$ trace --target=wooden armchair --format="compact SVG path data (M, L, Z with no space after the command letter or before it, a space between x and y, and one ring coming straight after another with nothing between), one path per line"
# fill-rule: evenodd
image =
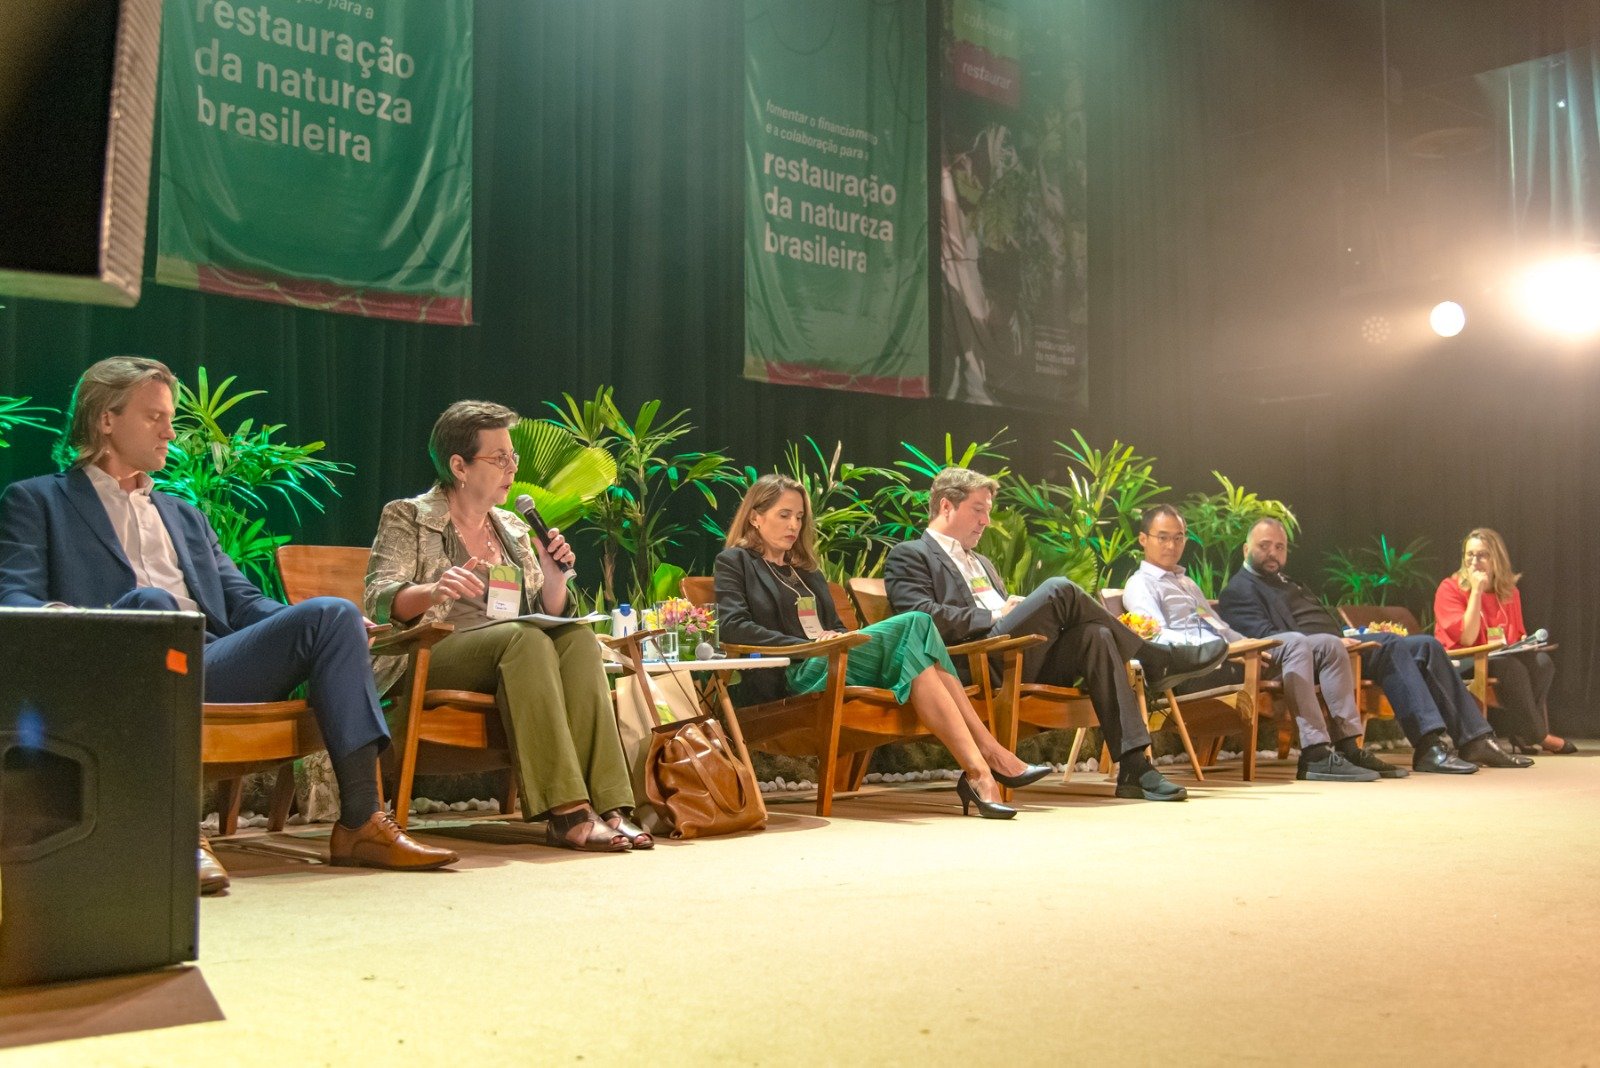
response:
M511 812L517 801L516 765L493 694L426 688L431 647L454 631L450 624L420 624L409 628L380 634L372 644L373 655L406 655L410 662L395 701L405 718L387 760L398 767L385 768L396 779L394 820L403 828L408 824L414 779L420 765L429 774L450 774L505 769L498 797L502 812ZM363 547L290 545L279 547L277 557L289 602L298 603L316 596L337 596L362 604L369 551Z
M1247 639L1230 644L1228 658L1242 664L1244 681L1179 696L1170 689L1148 701L1149 722L1152 733L1164 726L1164 718L1170 714L1190 758L1197 779L1204 782L1203 767L1215 764L1225 737L1238 733L1242 742L1242 780L1253 781L1256 775L1256 756L1260 718L1272 716L1272 705L1263 699L1263 654L1282 643L1268 639ZM1100 596L1103 604L1111 614L1119 616L1124 612L1121 589L1101 590ZM1193 740L1194 735L1206 739L1207 747L1203 760L1197 755Z
M1377 622L1392 623L1404 628L1410 635L1427 634L1411 611L1403 606L1372 605L1340 606L1339 614L1348 627L1363 629ZM1458 660L1471 658L1473 670L1468 686L1485 713L1494 699L1493 685L1489 675L1489 654L1505 645L1504 641L1496 640L1469 647L1449 650L1451 657ZM1371 707L1373 714L1392 717L1393 712L1379 688L1373 687L1363 695L1362 710L1365 719Z
M798 658L817 656L828 657L827 682L822 690L737 709L736 713L747 746L780 755L818 758L818 816L829 816L834 793L860 787L871 753L877 746L931 736L910 706L899 704L890 690L845 685L849 650L869 640L864 634L852 633L823 641L770 647L722 643L728 656L765 655ZM693 603L707 606L715 602L714 579L698 576L683 579L683 595ZM967 655L986 662L989 652L1002 651L1003 638L950 648L951 655ZM853 627L859 622L840 586L829 583L840 620ZM980 716L992 717L992 692L974 702Z

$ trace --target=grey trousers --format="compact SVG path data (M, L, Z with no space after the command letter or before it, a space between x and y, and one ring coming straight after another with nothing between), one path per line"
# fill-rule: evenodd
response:
M1362 727L1354 689L1354 676L1350 666L1348 651L1339 637L1325 634L1290 633L1272 634L1270 638L1282 641L1284 645L1274 650L1273 662L1266 671L1267 678L1280 678L1299 731L1301 748L1361 735ZM1327 710L1326 717L1318 700L1316 687L1320 683Z

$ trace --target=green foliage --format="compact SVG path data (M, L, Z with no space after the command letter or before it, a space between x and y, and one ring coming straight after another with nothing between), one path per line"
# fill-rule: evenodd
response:
M944 462L940 462L907 441L901 444L911 458L895 461L895 467L909 473L898 480L886 482L872 496L870 509L879 521L875 533L892 544L919 536L928 521L929 486L934 478L947 467L971 468L979 460L1007 461L1007 457L999 451L1011 442L1000 438L1008 429L1003 427L986 441L969 443L960 453L956 453L951 435L946 434L944 441ZM984 472L997 479L1004 479L1010 470L1002 466L997 472ZM874 575L881 571L881 558L876 571L857 571L857 575Z
M512 507L519 495L526 494L533 498L541 517L552 527L564 528L585 514L593 501L617 481L617 463L604 448L582 444L567 428L547 420L523 419L509 430L513 446L521 458L514 482L508 493L506 507Z
M45 421L44 417L60 415L54 408L30 405L31 397L16 397L0 396L0 448L10 447L6 435L17 428L28 428L46 430L52 429L51 424Z
M1426 537L1418 537L1399 550L1382 533L1375 537L1375 543L1348 552L1337 551L1328 555L1325 573L1333 604L1382 605L1397 603L1405 591L1428 587L1432 582L1431 572L1422 565L1425 559L1421 554L1428 544Z
M646 402L632 419L625 417L615 403L611 386L600 387L592 400L579 401L564 393L565 406L548 404L557 416L549 421L568 431L581 446L605 449L615 460L618 480L590 504L585 524L596 533L601 546L603 594L607 603L617 603L619 585L634 602L648 603L657 570L669 549L680 546L679 536L688 528L668 515L669 503L684 490L698 494L710 508L716 507L715 486L734 482L737 472L731 460L718 452L672 451L679 440L694 430L683 411L661 419L659 399Z
M230 376L212 389L205 368L197 370L197 390L178 383L174 431L166 465L152 476L158 488L193 503L210 521L223 551L270 596L283 596L274 558L275 547L291 540L290 534L277 534L268 527L270 502L286 505L297 527L301 520L301 505L323 511L320 493L339 494L331 477L351 473L350 466L318 457L324 442L292 445L272 440L283 424L256 426L247 418L230 431L221 426L221 418L242 401L265 394L261 389L229 393L236 377Z
M1055 442L1072 464L1066 491L1075 523L1072 540L1087 545L1093 560L1093 571L1089 582L1071 576L1093 594L1113 582L1113 576L1136 551L1139 515L1143 507L1171 489L1156 480L1153 469L1154 459L1138 455L1132 447L1115 440L1104 451L1091 448L1080 432L1074 431L1076 446ZM1067 554L1076 551L1070 542L1063 542L1059 548Z
M1291 509L1282 501L1263 498L1236 485L1218 471L1212 471L1221 488L1209 494L1196 492L1184 500L1180 509L1185 519L1190 546L1184 561L1188 574L1208 597L1215 598L1241 563L1243 550L1249 531L1259 519L1271 517L1282 522L1291 539L1298 533L1299 523Z
M826 457L814 439L807 436L802 443L791 443L786 450L783 472L800 483L810 500L816 534L818 556L827 579L842 583L847 577L881 574L884 558L895 541L882 532L871 501L886 487L905 485L907 477L894 469L851 464L842 459L842 443L837 443L831 455ZM743 493L761 476L755 468L748 467L734 481ZM720 539L726 539L726 529L711 516L702 517L702 527Z

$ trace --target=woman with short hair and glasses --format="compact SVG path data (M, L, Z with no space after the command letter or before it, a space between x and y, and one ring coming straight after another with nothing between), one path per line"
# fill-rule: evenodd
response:
M1514 572L1503 538L1491 528L1476 528L1464 539L1461 567L1440 583L1434 600L1435 635L1447 650L1467 647L1502 638L1508 645L1526 637L1518 582L1521 576ZM1490 658L1490 674L1495 682L1495 704L1489 714L1498 732L1507 736L1520 752L1562 754L1577 752L1573 743L1550 732L1547 697L1555 672L1553 660L1545 650L1528 649Z
M514 751L524 817L548 819L547 844L580 851L615 852L652 848L653 839L632 821L633 791L613 714L597 635L578 623L545 629L514 617L532 612L565 615L569 600L562 564L573 561L573 550L554 527L548 545L534 545L524 520L497 505L507 497L519 462L509 430L520 418L511 408L484 401L460 401L448 407L433 426L429 451L438 477L434 487L420 496L390 502L383 511L371 553L364 597L366 612L379 623L445 622L457 629L432 648L429 688L493 692ZM374 663L380 693L393 686L405 672L404 657L384 657Z

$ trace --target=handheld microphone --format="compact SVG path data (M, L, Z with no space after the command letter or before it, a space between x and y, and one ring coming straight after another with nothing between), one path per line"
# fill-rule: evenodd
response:
M518 513L530 527L540 543L549 553L549 528L540 515L531 496L523 494L518 496L515 506ZM575 569L571 564L557 563L569 580L575 577Z

